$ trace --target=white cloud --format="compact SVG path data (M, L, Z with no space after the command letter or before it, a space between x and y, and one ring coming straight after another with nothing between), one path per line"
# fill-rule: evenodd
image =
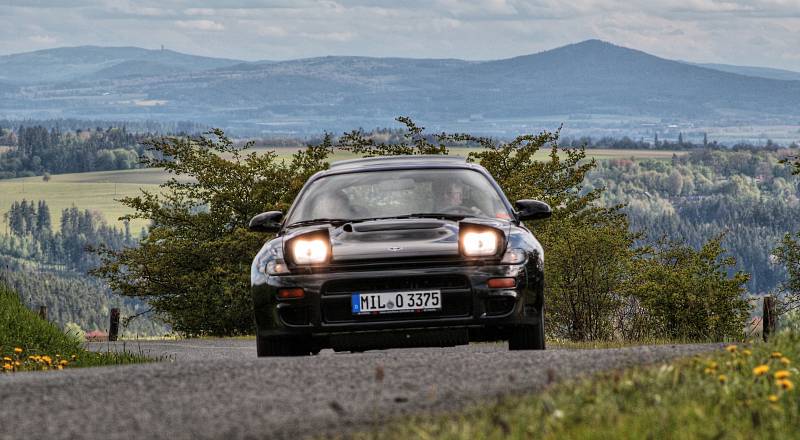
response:
M180 28L189 30L212 31L222 31L226 28L223 24L210 20L177 20L174 24Z
M36 44L43 45L51 45L57 43L58 39L54 37L46 35L34 35L28 38L32 42Z

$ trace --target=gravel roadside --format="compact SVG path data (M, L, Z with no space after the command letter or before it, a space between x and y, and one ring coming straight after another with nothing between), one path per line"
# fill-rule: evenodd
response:
M223 439L287 438L369 429L404 414L454 410L475 402L507 394L532 392L553 381L595 372L657 362L720 348L721 344L665 345L596 350L548 350L541 352L508 352L504 344L476 344L459 347L374 351L356 354L335 354L326 350L319 356L300 358L255 358L254 341L233 339L159 342L126 343L128 350L171 359L160 363L47 372L0 375L0 439L62 439L73 438L100 439L160 438L169 439ZM119 348L109 344L105 349Z

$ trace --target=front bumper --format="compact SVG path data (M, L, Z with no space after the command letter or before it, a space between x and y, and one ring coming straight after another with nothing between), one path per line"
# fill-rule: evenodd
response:
M381 332L402 329L468 328L471 340L504 339L504 328L517 324L538 324L543 300L543 277L540 268L522 265L461 265L361 271L349 271L297 274L267 277L264 283L252 286L256 322L259 336L264 337L280 335L310 335L318 339L354 332ZM434 288L442 291L442 310L435 312L376 315L353 315L350 310L350 295L355 292L412 290L416 288ZM515 288L491 289L486 285L489 278L512 277L517 280ZM278 299L277 294L278 288L304 288L306 296L296 299Z

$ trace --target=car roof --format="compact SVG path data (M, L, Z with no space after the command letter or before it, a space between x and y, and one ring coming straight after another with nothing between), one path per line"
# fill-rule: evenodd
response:
M467 164L466 157L460 156L436 155L397 155L395 156L383 156L337 161L330 164L329 171L324 173L334 173L366 169L385 168L422 168L431 166L436 167L446 167L469 168L471 164Z

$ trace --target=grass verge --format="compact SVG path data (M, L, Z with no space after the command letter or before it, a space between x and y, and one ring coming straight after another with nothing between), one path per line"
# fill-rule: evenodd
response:
M79 341L65 334L55 325L40 318L21 303L16 293L0 284L0 371L7 373L22 371L57 370L67 368L137 363L150 361L148 357L127 353L95 353L83 349Z
M606 439L615 438L722 438L745 439L758 438L795 439L800 431L800 394L794 387L799 374L792 361L800 359L800 335L781 334L768 344L730 345L726 350L655 366L635 368L562 383L534 395L510 397L495 403L478 406L457 414L429 417L420 417L394 422L379 431L354 434L357 439L379 438L396 439L416 438L429 439L513 439L546 438Z

